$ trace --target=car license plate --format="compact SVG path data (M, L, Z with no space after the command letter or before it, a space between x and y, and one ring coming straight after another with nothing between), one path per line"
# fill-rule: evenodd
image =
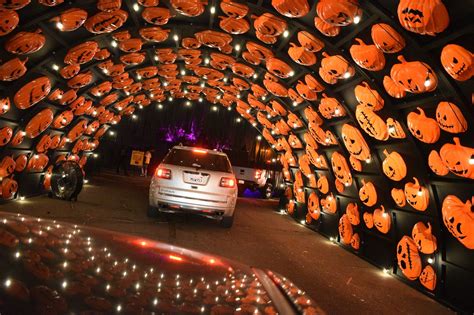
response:
M198 185L203 185L207 184L207 181L209 176L207 175L196 174L184 173L184 180L186 183Z
M240 184L244 184L245 183L244 180L238 180L239 185Z

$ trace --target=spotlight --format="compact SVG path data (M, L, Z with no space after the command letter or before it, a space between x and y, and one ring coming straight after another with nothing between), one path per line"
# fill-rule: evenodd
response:
M118 45L116 41L114 40L112 41L111 42L111 46L113 47L117 47Z
M240 44L236 44L234 47L234 48L236 51L240 51L241 47Z
M199 103L203 102L203 98L201 97L199 97L198 102L201 102Z
M431 85L431 80L430 79L426 79L424 83L425 88L426 87L430 87Z
M232 109L232 107L230 106L226 108L228 109L226 110L231 111Z
M138 4L136 3L134 4L133 5L133 10L137 12L137 10L138 12L140 8Z
M289 35L289 31L287 30L286 29L283 33L283 37L287 38Z
M163 107L163 105L162 104L158 104L158 109L162 109Z
M191 107L191 102L189 101L188 101L184 104L189 107L190 105Z
M63 25L61 22L57 22L56 25L56 27L61 30L62 30L64 26Z
M176 34L173 35L173 40L177 42L179 40L179 36Z
M184 76L186 73L186 71L184 69L180 71L180 74Z
M259 141L263 138L259 135L256 137L258 141Z
M259 78L258 77L258 74L256 73L254 73L252 77L255 79Z
M58 71L59 70L59 66L57 64L53 64L52 67L53 70Z
M171 101L169 102L173 101L173 97L170 96L168 99L168 101Z
M212 111L217 111L218 110L217 106L213 106L212 109Z
M210 11L211 14L215 14L216 10L215 6L211 6Z
M138 117L138 116L134 114L133 116L132 114L132 119L136 120Z
M351 73L348 71L344 73L343 77L346 79L350 78L351 77Z
M240 123L241 122L241 118L236 118L236 122Z
M209 58L205 58L204 60L205 64L209 64L210 61Z
M359 16L355 16L353 20L354 25L355 24L357 24L361 21L361 17Z

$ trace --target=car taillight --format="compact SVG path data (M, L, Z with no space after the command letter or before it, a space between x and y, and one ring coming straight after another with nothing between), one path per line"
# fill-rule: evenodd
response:
M260 179L262 172L261 170L256 170L255 174L255 178L258 179Z
M160 178L167 179L171 179L171 171L170 169L162 168L158 168L156 171L156 176Z
M220 182L220 186L223 187L231 188L235 187L236 182L234 178L222 177Z

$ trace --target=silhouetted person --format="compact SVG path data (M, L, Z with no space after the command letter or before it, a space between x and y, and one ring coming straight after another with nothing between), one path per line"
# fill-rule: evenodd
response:
M117 171L116 169L117 174L120 174L120 170L121 168L124 172L124 175L128 176L128 151L126 147L124 146L120 149L119 156L119 160L117 166Z
M148 149L144 154L144 157L142 169L142 176L147 177L148 169L150 162L151 162L152 154Z

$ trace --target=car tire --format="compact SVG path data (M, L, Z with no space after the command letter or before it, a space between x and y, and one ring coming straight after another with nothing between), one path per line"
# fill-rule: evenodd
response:
M234 218L234 214L230 215L232 216L223 216L220 222L220 226L224 228L231 228L233 224Z
M157 218L159 216L159 212L158 208L150 206L148 206L147 211L147 216L151 218Z

